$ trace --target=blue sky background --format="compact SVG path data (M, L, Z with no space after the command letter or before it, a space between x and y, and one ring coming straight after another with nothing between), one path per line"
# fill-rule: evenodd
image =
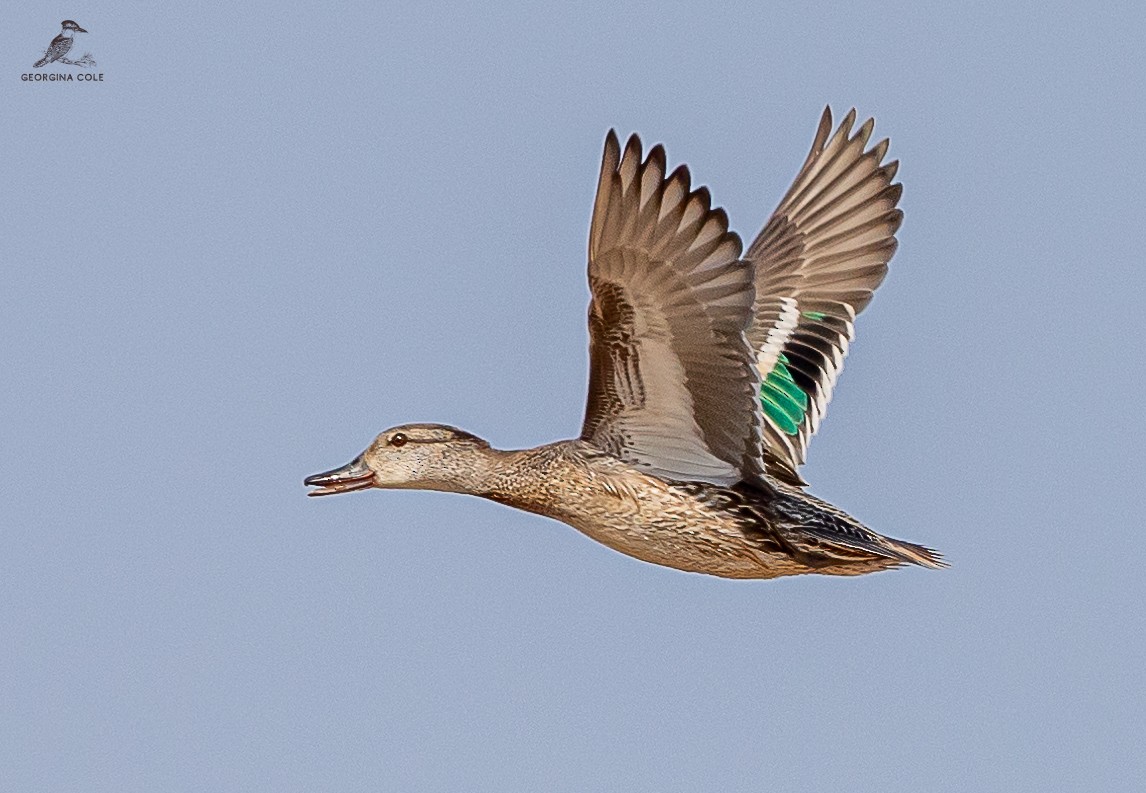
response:
M1141 4L1019 3L750 3L732 7L504 4L498 6L80 3L6 8L0 38L0 636L0 788L16 791L695 790L1125 790L1146 776L1142 374L1146 59ZM890 275L868 311L805 474L815 491L882 531L940 548L953 569L737 583L656 568L619 555L559 524L466 497L392 492L307 500L301 478L351 459L383 428L410 420L453 422L504 447L535 445L578 433L587 381L585 243L601 144L609 127L666 143L670 163L687 162L746 238L761 226L803 160L823 104L872 116L900 159L906 219ZM103 84L21 82L66 17L80 22Z

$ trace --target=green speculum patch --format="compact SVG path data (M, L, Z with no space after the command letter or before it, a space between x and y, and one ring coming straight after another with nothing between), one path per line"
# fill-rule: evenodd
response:
M788 366L788 358L781 354L772 370L761 384L761 400L765 413L780 430L789 435L795 435L806 413L808 405L808 396L794 381Z

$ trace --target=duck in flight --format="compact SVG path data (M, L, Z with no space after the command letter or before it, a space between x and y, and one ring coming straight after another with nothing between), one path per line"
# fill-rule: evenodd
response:
M348 465L305 478L312 497L375 488L429 489L474 495L562 521L609 547L638 559L678 569L732 578L768 578L805 573L856 575L912 564L933 568L946 566L935 550L875 533L841 510L807 493L798 469L821 422L854 333L854 321L886 274L902 218L896 161L885 163L887 139L868 147L873 119L856 129L853 109L834 133L830 109L825 109L808 157L778 208L746 251L705 187L694 188L683 164L669 174L661 145L643 155L640 138L633 134L622 149L613 131L606 138L589 237L589 395L580 437L526 450L499 450L473 434L446 425L417 423L388 428Z

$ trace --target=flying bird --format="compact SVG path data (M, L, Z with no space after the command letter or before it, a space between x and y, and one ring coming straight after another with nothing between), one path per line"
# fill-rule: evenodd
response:
M312 497L379 488L427 489L475 495L561 521L619 552L661 566L731 578L762 579L805 573L856 575L912 564L935 568L947 566L933 549L877 534L843 511L807 493L798 471L823 417L854 333L854 322L886 275L902 217L896 161L884 163L888 139L868 147L875 121L856 127L854 109L834 131L830 107L822 115L810 153L781 203L746 251L705 187L694 188L686 165L668 173L664 149L657 144L644 157L639 136L631 135L623 149L613 130L606 137L588 244L590 366L587 408L579 437L524 450L499 450L469 432L441 424L410 423L385 430L350 464L305 478Z
M88 33L73 20L65 20L61 23L62 31L53 39L43 57L32 66L38 68L65 58L73 46L75 32Z

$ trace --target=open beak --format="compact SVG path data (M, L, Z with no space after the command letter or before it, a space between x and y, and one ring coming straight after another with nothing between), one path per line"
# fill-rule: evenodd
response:
M373 486L373 473L365 464L360 456L348 464L332 470L307 477L304 481L305 485L318 487L318 489L308 492L307 496L321 496L349 492L368 488Z

